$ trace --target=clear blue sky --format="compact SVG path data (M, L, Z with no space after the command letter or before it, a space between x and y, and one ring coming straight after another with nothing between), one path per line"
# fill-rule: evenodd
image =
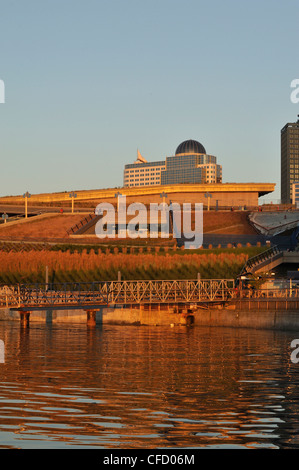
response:
M124 164L135 161L137 148L147 160L159 160L173 154L179 143L190 138L201 141L209 154L216 155L223 168L223 182L272 182L278 184L273 198L280 198L280 130L286 122L295 121L299 107L290 101L290 82L299 76L298 58L299 26L299 0L206 0L0 0L0 76L6 87L5 104L0 104L0 121L1 195L76 190L122 186Z

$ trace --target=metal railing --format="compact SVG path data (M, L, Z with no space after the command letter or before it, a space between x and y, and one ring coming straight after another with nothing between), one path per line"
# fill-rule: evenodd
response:
M289 288L276 288L262 289L264 288L258 289L245 289L236 291L235 298L242 299L282 299L299 299L299 287L291 287Z
M282 254L281 250L276 246L274 246L263 252L248 259L243 268L242 269L241 274L245 273L252 270L252 268L256 267L262 263L266 261L271 261L272 258L277 255Z
M9 286L0 286L0 308L38 309L42 310L54 308L82 308L108 306L169 304L198 305L205 304L230 303L249 301L257 302L274 300L278 302L282 299L285 303L296 301L299 308L299 287L259 289L242 289L236 288L234 280L163 280L161 281L118 281L83 283L70 283L50 285L40 284Z
M0 289L0 307L34 307L49 308L53 306L73 306L104 305L157 304L161 303L188 304L203 302L209 302L226 301L234 297L235 289L235 280L150 280L140 281L118 281L83 283L48 284L20 285L12 287L4 286Z
M67 233L68 235L76 233L79 230L96 217L97 217L96 214L92 213L82 219L76 224L69 229L68 228Z

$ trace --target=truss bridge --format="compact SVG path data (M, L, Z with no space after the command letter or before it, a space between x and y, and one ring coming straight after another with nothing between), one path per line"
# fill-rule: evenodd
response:
M94 308L102 306L156 304L194 304L212 302L226 301L234 297L235 287L235 280L149 280L127 281L111 281L84 283L42 284L26 284L14 286L0 286L0 308L11 308L19 310L32 310L74 308L78 309L87 307Z

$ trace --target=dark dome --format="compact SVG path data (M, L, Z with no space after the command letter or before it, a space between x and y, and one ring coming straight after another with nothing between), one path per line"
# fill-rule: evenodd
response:
M175 155L184 154L206 154L206 151L202 144L197 141L193 140L190 139L181 143L177 148L175 154Z

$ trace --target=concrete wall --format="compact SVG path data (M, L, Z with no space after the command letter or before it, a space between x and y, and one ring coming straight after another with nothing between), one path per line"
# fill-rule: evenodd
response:
M96 323L101 324L128 324L157 325L186 324L190 320L187 313L174 313L173 309L161 310L145 310L142 308L105 308L99 309L96 313ZM34 322L45 323L82 323L86 324L87 320L87 313L83 310L67 310L55 311L49 310L47 311L35 311L30 313L30 323ZM0 309L0 320L7 320L20 321L20 314L15 311L10 311L10 309Z
M189 315L187 312L181 313L175 313L172 309L162 310L145 310L142 308L103 308L96 313L96 322L99 324L114 324L123 325L127 324L146 325L162 325L166 326L183 325L193 321L192 316L194 316L194 326L249 328L260 329L271 329L297 331L299 332L299 310L250 310L229 308L223 309L198 310ZM57 323L86 324L87 320L87 315L85 311L81 310L63 310L65 311L32 312L30 315L30 322ZM19 312L13 312L8 309L0 309L0 320L8 320L19 321L20 317Z
M258 206L258 191L237 191L235 192L231 191L223 192L211 191L211 188L208 192L212 192L212 197L210 201L210 207L216 207L216 201L218 201L218 207L242 206L253 207ZM207 200L204 192L189 192L185 191L180 193L176 192L168 194L167 203L170 199L173 203L176 202L182 204L186 202L191 203L203 203L205 207L207 204ZM160 194L139 194L137 200L135 195L133 196L127 195L126 199L127 205L137 201L145 204L156 203L160 204L162 200L161 199ZM115 198L108 198L104 201L115 204Z
M86 323L87 315L85 311L81 310L71 310L53 311L50 310L46 311L35 311L30 313L30 322L51 322L56 323L60 322L67 323L67 322L74 323ZM19 312L11 310L7 308L8 309L0 309L0 320L9 320L18 321L20 320L20 316Z
M279 311L271 310L267 311L255 310L234 310L228 309L218 310L214 309L212 310L200 310L195 315L195 326L233 327L237 328L241 327L259 329L270 329L290 331L299 331L299 310Z
M118 191L127 196L132 198L133 202L139 201L143 202L139 196L143 196L151 202L153 197L156 197L157 201L161 202L160 193L165 190L171 200L178 200L180 194L194 195L197 201L199 197L203 198L203 202L206 202L203 195L207 192L213 193L213 199L225 197L227 204L231 205L231 197L235 199L245 197L244 202L236 202L236 204L244 205L242 204L250 205L251 197L257 199L258 194L263 195L273 192L275 189L275 184L271 183L225 183L223 184L182 184L158 186L148 186L129 188L114 188L95 190L86 190L76 191L77 195L76 201L93 200L111 202L115 203L115 193ZM46 202L65 202L70 200L68 191L61 193L48 193L32 195L29 201L30 205ZM0 198L1 204L11 203L24 205L24 200L22 196L12 196L10 197L4 197ZM226 198L224 193L232 194ZM183 202L187 202L185 196ZM248 195L252 192L253 196Z
M186 324L186 315L182 314L174 313L173 310L145 310L142 308L124 309L120 308L116 309L110 309L106 308L102 310L102 323L113 324L130 324L153 325Z

